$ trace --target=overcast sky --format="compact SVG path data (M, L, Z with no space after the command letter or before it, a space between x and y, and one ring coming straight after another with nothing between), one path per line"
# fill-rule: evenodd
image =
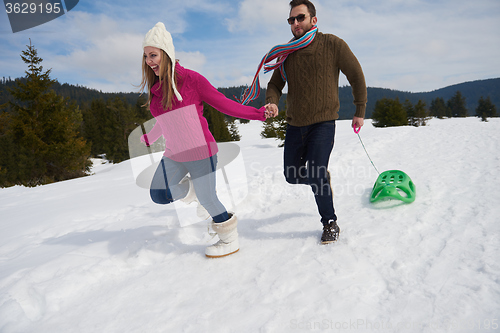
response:
M52 68L51 77L62 83L76 84L108 92L135 92L141 79L142 41L145 35L158 21L162 21L173 36L177 57L183 66L200 72L216 87L228 87L250 84L261 59L272 46L288 42L292 36L286 19L289 15L289 0L171 0L148 2L132 0L80 0L77 6L65 15L35 28L12 34L6 11L0 12L0 77L22 78L27 67L19 56L31 39L43 61L44 69ZM317 10L318 26L321 32L335 34L346 41L362 65L368 86L415 92L430 91L461 82L500 77L500 0L313 0ZM261 84L264 88L271 76L261 74ZM343 75L341 85L349 84Z

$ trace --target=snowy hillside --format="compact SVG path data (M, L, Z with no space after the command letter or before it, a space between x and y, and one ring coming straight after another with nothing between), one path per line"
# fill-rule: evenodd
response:
M336 142L330 165L341 234L338 243L320 246L321 224L309 187L287 185L282 174L282 150L274 139L260 139L261 122L239 125L241 153L248 193L237 205L241 251L227 258L207 259L204 255L205 247L215 241L207 232L207 221L181 225L174 206L160 206L152 203L147 190L136 185L129 160L117 165L97 164L92 176L35 188L13 187L0 190L0 332L149 332L299 332L303 331L466 332L500 331L500 157L499 153L500 118L484 123L476 118L433 120L425 127L374 128L368 121L359 134L379 171L398 169L407 173L416 185L417 200L406 205L395 201L371 204L368 199L377 175L348 121L337 121Z

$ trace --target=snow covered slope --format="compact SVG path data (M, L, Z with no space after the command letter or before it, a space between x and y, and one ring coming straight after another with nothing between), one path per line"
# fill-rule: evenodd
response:
M14 187L0 190L0 332L268 332L333 331L441 332L450 331L484 332L499 330L500 298L500 205L500 159L499 154L500 118L484 123L475 118L434 120L424 127L373 128L368 120L360 135L379 172L396 169L406 172L416 185L417 200L410 205L393 201L371 204L368 199L377 175L348 121L338 121L335 146L330 165L341 234L337 244L319 245L321 227L311 191L308 187L287 185L282 174L282 150L274 139L260 139L261 122L239 125L241 150L248 182L248 195L237 207L241 250L236 254L222 259L206 259L203 248L215 241L207 234L207 221L181 227L174 206L160 206L152 203L147 190L135 185L129 160L116 165L96 164L93 176L34 188Z

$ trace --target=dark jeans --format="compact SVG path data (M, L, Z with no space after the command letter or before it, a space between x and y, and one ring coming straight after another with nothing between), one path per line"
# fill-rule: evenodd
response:
M322 223L326 223L331 220L337 221L333 204L333 196L328 174L328 169L329 159L334 145L335 127L335 121L328 121L307 126L299 127L288 125L286 135L284 149L284 174L287 182L293 184L301 184L310 185L314 195Z

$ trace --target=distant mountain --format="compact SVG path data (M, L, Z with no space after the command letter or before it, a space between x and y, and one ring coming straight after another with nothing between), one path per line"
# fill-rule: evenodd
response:
M491 79L467 82L450 86L426 93L417 93L416 95L424 95L429 101L438 97L442 97L446 101L452 97L457 91L460 91L466 99L467 107L471 115L475 114L475 110L481 97L485 98L489 96L491 99L493 104L500 108L500 78L495 78Z
M384 98L389 98L394 99L398 97L402 103L407 99L415 105L421 99L429 107L433 99L439 97L443 98L446 103L458 90L465 97L469 115L475 115L475 110L481 96L491 98L492 103L500 110L500 78L496 78L462 83L450 86L429 92L416 93L380 88L368 87L368 98L366 118L370 118L372 114L377 100ZM80 86L56 83L53 87L56 93L74 100L81 106L85 103L89 103L94 99L102 98L105 100L118 96L124 97L130 104L135 105L140 94L136 93L104 93L101 91ZM350 86L339 87L340 109L340 119L350 119L354 114L355 108L352 103L353 99ZM0 105L6 102L10 98L10 94L6 90L7 87L11 87L15 84L15 80L5 79L0 80ZM239 97L245 87L231 87L229 88L218 88L225 96L232 99L236 96ZM259 107L265 105L265 97L266 89L261 89L259 97L249 104L255 107ZM280 100L280 109L284 109L286 98L285 93Z

